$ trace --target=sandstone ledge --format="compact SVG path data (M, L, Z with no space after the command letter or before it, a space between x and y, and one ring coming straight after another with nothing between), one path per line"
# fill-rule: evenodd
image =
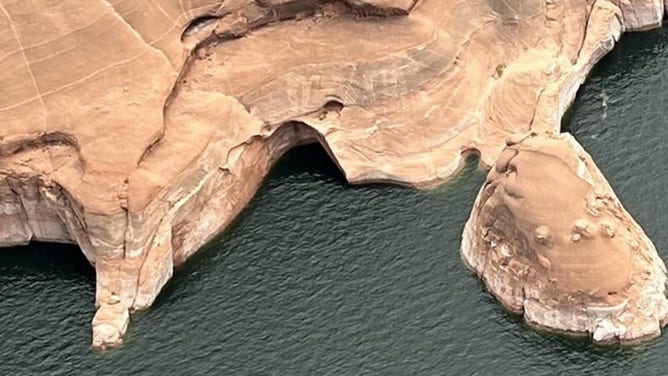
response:
M539 136L530 135L510 141L480 192L464 231L461 253L465 261L482 279L489 290L510 310L523 314L527 322L555 331L592 334L595 342L631 342L658 336L668 319L668 301L665 294L666 270L652 243L639 226L623 208L612 190L589 156L569 134Z
M537 0L346 0L188 1L157 0L149 2L64 0L45 13L38 3L0 1L0 81L5 89L0 97L0 245L11 246L34 240L77 243L96 270L96 315L93 321L93 347L106 348L120 344L132 311L149 307L176 267L227 226L251 198L274 161L287 149L306 142L321 142L351 183L387 182L423 188L443 182L461 167L464 153L477 151L484 166L494 165L509 135L535 131L559 131L561 117L592 66L611 48L625 30L639 30L660 25L665 5L659 0L571 0L562 2Z

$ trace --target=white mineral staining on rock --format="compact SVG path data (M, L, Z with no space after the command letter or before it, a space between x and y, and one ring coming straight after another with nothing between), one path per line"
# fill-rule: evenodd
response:
M666 276L665 268L652 243L633 219L622 207L609 186L589 156L583 154L587 171L579 173L582 159L576 156L583 151L571 135L557 135L532 136L510 146L513 152L503 152L501 156L514 155L510 160L504 158L502 163L515 171L511 176L494 168L488 175L485 189L481 190L465 228L462 246L463 257L473 270L480 275L490 290L505 306L523 315L532 324L559 331L591 334L596 342L631 342L659 335L668 317L668 302L665 295ZM594 194L598 197L600 202L595 213L588 210L589 204L583 198ZM498 249L507 249L512 258L500 261ZM509 268L513 263L522 267Z
M549 228L547 226L541 225L536 228L535 233L535 238L537 243L543 245L548 245L550 241L551 235Z
M589 214L593 216L598 216L601 210L603 209L604 205L602 200L597 197L595 197L590 200L587 201L586 209Z
M581 218L576 220L573 224L573 231L578 235L585 238L589 239L595 236L595 228L594 230L593 225L590 221Z
M549 258L546 257L539 253L536 254L539 263L542 267L546 269L550 269L551 267L551 263L549 259Z
M98 309L92 323L93 329L93 347L100 350L104 350L111 346L116 346L121 344L123 339L123 335L127 329L129 322L129 312L123 304L119 303L108 304L104 302Z

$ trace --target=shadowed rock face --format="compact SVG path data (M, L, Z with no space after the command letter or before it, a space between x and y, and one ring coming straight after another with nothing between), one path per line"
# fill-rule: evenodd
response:
M284 151L304 142L321 142L351 183L388 182L424 188L442 182L460 169L464 151L478 152L483 166L492 166L502 151L506 136L516 133L558 131L562 115L591 66L609 50L624 30L659 26L663 15L662 1L567 0L563 1L523 0L262 0L124 1L38 0L22 1L0 0L0 216L0 245L24 244L31 240L75 242L97 269L97 313L93 323L93 345L99 349L120 344L131 311L149 307L175 267L226 227L251 198L270 166Z
M503 304L515 312L523 312L527 322L562 331L592 333L595 341L633 341L641 338L658 336L668 317L668 302L665 296L665 268L652 243L633 219L624 209L592 160L570 135L556 136L528 136L524 139L511 140L489 175L480 193L464 231L462 253L465 260Z

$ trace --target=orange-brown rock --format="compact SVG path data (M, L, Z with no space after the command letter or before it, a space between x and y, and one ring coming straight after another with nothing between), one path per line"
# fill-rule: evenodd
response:
M515 144L512 140L490 172L478 196L470 218L465 227L462 244L462 254L465 261L483 280L490 291L510 310L521 313L529 323L560 331L591 334L596 342L628 342L660 335L662 326L668 321L668 301L665 294L666 270L651 241L623 207L591 158L569 134L558 136L528 136Z
M439 184L458 170L465 152L476 151L487 167L495 162L508 135L535 130L559 130L560 119L592 65L609 51L624 30L659 26L663 12L663 2L643 0L320 0L154 0L148 1L0 0L0 245L24 244L33 240L77 243L97 270L97 314L93 322L93 343L98 349L120 344L131 311L149 307L177 265L226 227L249 200L279 154L300 143L320 141L352 183L382 181L421 187Z

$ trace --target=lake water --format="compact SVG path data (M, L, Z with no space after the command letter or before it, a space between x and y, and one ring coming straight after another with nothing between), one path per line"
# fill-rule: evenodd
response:
M484 177L472 160L456 178L435 190L424 192L385 186L349 187L318 145L296 149L281 160L248 208L225 234L178 269L151 311L134 316L124 347L103 354L90 351L90 321L94 312L94 273L75 247L46 244L0 250L0 375L135 375L523 375L668 375L668 336L637 347L595 347L585 340L573 340L536 332L526 327L518 318L505 312L461 262L459 254L461 231ZM668 182L668 28L652 32L625 36L619 46L593 72L564 124L594 157L627 208L655 242L663 258L668 260L668 201L664 195Z

